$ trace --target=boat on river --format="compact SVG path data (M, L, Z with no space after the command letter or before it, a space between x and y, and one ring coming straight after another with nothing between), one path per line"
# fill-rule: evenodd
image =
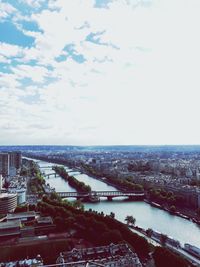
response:
M100 202L100 198L97 196L90 196L89 198L89 202L94 203Z
M189 244L187 243L185 244L184 245L184 250L191 254L192 255L198 258L199 260L200 258L200 248L197 247Z
M158 208L162 209L162 206L160 204L153 202L149 202L152 206Z

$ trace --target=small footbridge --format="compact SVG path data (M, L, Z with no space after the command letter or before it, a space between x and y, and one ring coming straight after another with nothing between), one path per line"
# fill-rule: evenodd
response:
M45 174L44 172L43 177L50 178L51 176L56 177L60 176L54 172L53 173Z

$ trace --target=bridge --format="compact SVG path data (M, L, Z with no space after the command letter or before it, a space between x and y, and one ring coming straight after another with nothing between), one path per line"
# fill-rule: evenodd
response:
M87 193L81 192L57 192L58 195L62 198L72 198L81 199L85 201L90 201L92 202L96 200L96 201L100 201L101 196L102 197L106 197L109 201L112 201L113 198L118 197L128 197L129 200L139 200L144 198L144 193L142 193L134 191L123 192L119 191L92 191Z
M53 165L49 166L42 166L38 168L42 169L52 169Z
M60 176L55 172L47 174L44 173L43 176L47 178L50 178L50 176L54 176L55 177Z

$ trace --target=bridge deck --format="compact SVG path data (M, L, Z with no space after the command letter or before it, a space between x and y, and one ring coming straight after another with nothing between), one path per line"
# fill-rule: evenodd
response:
M60 176L58 174L54 172L54 173L45 174L42 176Z
M115 191L92 191L88 193L70 192L57 192L58 195L62 197L85 197L89 196L106 197L110 197L127 196L144 196L144 193L132 191L127 192Z

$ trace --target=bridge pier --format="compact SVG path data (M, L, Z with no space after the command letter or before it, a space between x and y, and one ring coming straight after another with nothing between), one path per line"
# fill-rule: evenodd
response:
M107 200L110 201L112 201L113 197L111 196L107 196Z
M85 201L84 200L86 199L81 196L77 196L76 199L77 200Z

